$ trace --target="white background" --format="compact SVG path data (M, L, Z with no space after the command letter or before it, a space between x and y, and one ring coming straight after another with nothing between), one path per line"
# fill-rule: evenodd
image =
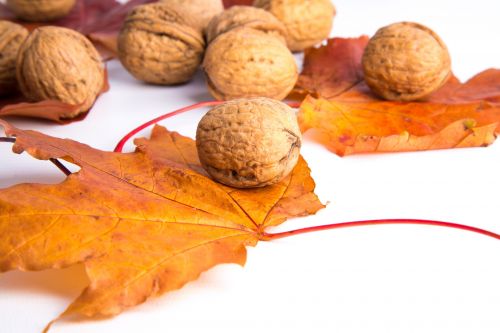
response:
M261 244L249 250L246 268L233 265L218 266L181 290L149 301L110 320L56 323L51 332L232 332L331 332L340 333L465 332L500 333L500 242L483 236L450 229L416 226L377 226L322 232ZM317 195L329 206L314 217L291 220L277 230L352 220L382 218L418 218L446 220L485 228L499 233L500 143L484 148L414 153L357 156L340 158L307 139L303 151L317 183ZM500 4L497 0L453 1L373 1L337 0L338 13L332 34L336 36L355 36L374 33L377 28L396 21L413 20L430 26L447 42L452 56L454 71L463 80L488 67L500 67ZM210 99L200 74L188 85L176 87L154 87L137 82L123 70L118 62L110 62L109 67L111 91L102 96L86 120L64 126L25 120L12 121L16 126L81 141L100 149L111 150L122 136L137 125L179 107ZM81 265L73 268L35 273L10 272L0 275L0 332L38 332L79 294L87 283ZM12 154L8 143L0 145L0 188L23 182L53 183L64 179L50 163ZM185 135L193 136L198 120L206 110L197 110L161 123Z

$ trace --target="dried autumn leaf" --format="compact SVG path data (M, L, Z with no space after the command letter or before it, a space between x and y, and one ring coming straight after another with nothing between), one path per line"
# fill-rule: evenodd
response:
M358 38L337 38L329 39L326 45L316 48L310 48L305 51L303 68L292 94L304 97L308 95L319 96L328 99L336 97L345 92L350 90L358 84L363 81L363 71L361 65L361 59L365 48L369 39L366 35Z
M138 139L136 152L127 154L104 152L74 141L55 138L32 131L21 131L0 120L8 135L17 137L13 151L19 153L26 151L38 159L60 158L80 166L82 170L71 175L63 182L55 185L23 184L0 190L0 271L19 270L38 270L67 267L79 263L84 263L90 284L63 314L104 315L115 315L152 297L179 288L213 266L223 263L245 264L247 246L253 246L261 239L267 227L277 225L292 217L313 214L323 207L313 192L315 185L305 161L301 159L291 175L279 184L270 187L247 190L230 188L214 182L206 176L199 163L194 141L160 127L155 127L151 139Z
M361 59L368 37L362 37L351 39L334 38L328 41L328 45L315 49L310 49L306 53L303 71L294 90L294 96L310 96L304 100L299 113L299 121L302 131L311 131L313 137L341 156L349 154L379 152L413 151L462 147L474 147L490 145L494 140L500 128L500 70L490 69L479 74L465 83L460 83L454 76L439 90L424 101L407 103L384 101L373 95L363 80Z
M484 103L453 104L372 102L356 103L319 99L309 97L303 102L299 115L299 122L303 132L313 130L313 135L315 139L324 144L335 153L341 156L360 153L381 152L397 152L466 147L478 147L491 144L495 140L498 127L500 123L500 108Z
M223 0L224 6L226 8L228 8L234 6L252 6L253 4L253 0Z
M0 19L3 20L14 21L15 19L15 17L13 13L8 9L4 3L0 3Z
M97 47L104 59L110 59L116 57L116 43L117 35L128 11L134 7L141 4L153 2L153 0L132 0L125 3L121 3L115 0L77 0L76 4L72 11L64 18L51 22L33 23L18 21L8 8L4 4L0 3L0 20L5 20L16 21L31 30L39 26L48 25L55 25L70 28L78 31L87 36Z
M56 122L61 124L65 124L70 122L82 120L85 118L89 111L83 113L76 117L72 116L79 109L81 105L72 105L54 100L48 100L32 103L27 101L27 99L20 94L13 96L9 96L0 100L0 119L7 116L28 117L43 119ZM103 86L100 94L107 92L109 89L109 84L107 76L107 71L105 71L104 86Z

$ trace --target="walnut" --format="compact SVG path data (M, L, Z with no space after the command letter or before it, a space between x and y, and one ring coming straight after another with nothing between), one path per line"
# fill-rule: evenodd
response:
M105 78L103 65L99 54L90 41L80 33L66 28L50 26L38 28L31 33L19 50L16 66L17 78L21 92L30 100L34 101L51 100L57 100L68 104L81 106L74 113L67 116L69 118L74 117L81 113L88 111L103 88Z
M281 21L283 22L287 29L287 39L288 47L293 51L302 51L319 43L328 37L331 31L334 17L336 12L335 7L330 0L254 0L254 6L268 10Z
M195 27L202 31L204 31L212 18L224 11L224 6L222 0L162 0L159 2L174 4L177 6L182 6L194 20L193 21Z
M11 94L17 90L16 69L16 60L18 51L21 45L29 34L28 30L20 25L7 21L0 21L0 96L3 96Z
M206 74L208 89L215 98L225 100L248 97L268 97L281 100L286 97L295 85L298 75L298 70L294 57L280 39L261 31L241 26L217 37L208 47L203 64Z
M295 114L291 108L281 102L267 98L235 99L211 109L201 120L197 129L196 139L198 154L202 165L207 172L217 181L230 186L240 188L261 187L277 183L287 176L293 169L298 161L301 144L301 135Z
M7 7L18 17L26 21L43 22L55 20L63 17L67 15L75 5L76 0L6 0Z
M118 38L118 50L120 60L126 69L136 78L149 83L166 85L183 83L191 79L202 61L205 45L202 33L195 28L189 16L180 7L167 3L153 3L136 7L128 14Z
M209 43L219 35L235 28L243 26L253 28L267 33L272 34L281 39L286 43L286 28L274 15L262 9L249 6L233 6L215 17L209 24L206 31L207 42Z
M447 80L451 72L451 62L447 47L437 34L425 26L415 23L401 22L379 29L369 42L365 50L362 61L366 83L378 95L388 100L409 101L424 98L442 86Z

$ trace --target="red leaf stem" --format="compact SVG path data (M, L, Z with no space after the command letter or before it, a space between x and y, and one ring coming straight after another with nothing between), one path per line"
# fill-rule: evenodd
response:
M206 102L201 102L176 110L168 113L151 120L141 125L130 132L120 140L116 147L115 146L114 152L122 152L124 145L136 134L150 126L154 125L160 121L177 115L183 113L200 108L204 107L215 106L224 103L223 101L204 101ZM300 102L288 102L287 104L293 108L297 108L300 106Z
M269 241L307 233L344 228L355 227L379 225L418 225L435 226L463 230L494 238L495 239L500 240L500 235L496 233L482 229L470 226L454 223L430 220L410 219L386 219L384 220L371 220L348 222L338 223L326 225L316 226L300 229L277 233L263 233L261 236L261 240Z
M130 138L131 138L136 134L150 126L155 124L162 120L175 116L179 114L187 112L198 108L218 105L224 102L220 101L205 101L188 106L168 113L153 119L141 125L130 132L120 140L116 147L115 146L114 152L122 152L124 146Z

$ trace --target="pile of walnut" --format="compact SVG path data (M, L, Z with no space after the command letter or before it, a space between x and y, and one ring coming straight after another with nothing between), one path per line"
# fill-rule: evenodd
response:
M205 72L208 89L215 98L229 101L209 111L199 123L197 131L197 148L201 164L215 180L233 187L259 187L277 183L290 173L298 161L301 142L301 136L295 115L289 107L278 100L284 99L294 87L298 76L298 69L292 51L300 51L318 44L328 37L336 11L330 0L255 0L253 6L234 6L225 11L222 0L163 0L135 7L127 16L118 37L119 58L125 68L137 79L153 84L172 85L190 81L201 64ZM18 89L31 101L55 100L78 107L68 118L74 117L90 108L104 86L104 69L99 54L89 40L79 33L68 29L48 26L36 29L30 34L22 26L0 20L0 94L9 94ZM443 41L429 28L416 23L400 22L380 29L368 43L362 59L365 81L374 93L385 99L401 101L410 101L424 98L442 86L451 74L451 63L449 53ZM21 19L31 21L45 21L59 18L67 14L75 4L75 0L7 0L6 4Z
M183 83L191 79L201 64L205 72L208 89L215 98L222 100L250 97L267 97L277 99L284 99L293 88L298 77L298 69L291 51L301 51L322 41L329 35L335 13L335 9L330 0L290 1L255 1L254 6L234 6L224 12L222 0L164 0L157 3L138 6L128 14L118 38L119 58L126 69L137 79L154 84L170 85Z
M57 101L73 106L63 117L68 118L73 118L84 112L88 111L105 85L105 71L99 54L91 42L85 37L76 31L60 27L48 26L37 28L30 35L25 28L12 22L0 21L0 85L0 91L2 95L11 94L18 90L29 100L35 102L50 100Z

